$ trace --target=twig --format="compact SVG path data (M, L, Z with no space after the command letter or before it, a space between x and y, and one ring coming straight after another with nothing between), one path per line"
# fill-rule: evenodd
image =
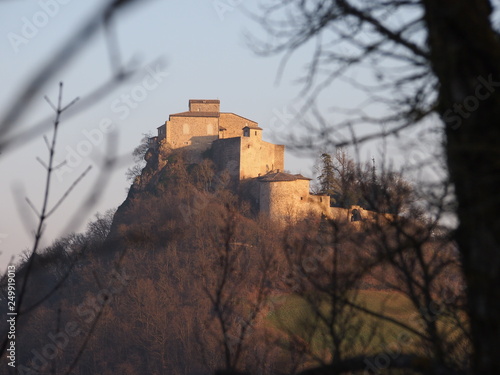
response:
M29 198L25 198L28 204L38 216L38 224L35 234L35 238L33 246L27 262L25 274L22 280L15 309L15 313L19 316L22 314L21 309L26 293L27 286L33 266L35 257L37 253L43 233L46 219L55 209L50 210L48 206L49 202L51 183L52 178L56 143L60 121L61 114L67 109L71 107L78 99L73 100L67 105L63 107L62 103L63 91L63 85L62 81L59 86L58 104L56 108L46 96L47 101L54 110L56 114L54 121L54 129L52 139L50 144L46 137L45 140L49 148L49 160L47 165L38 159L47 171L42 207L39 213ZM7 345L7 338L5 338L0 349L0 355L4 353ZM64 195L62 199L66 197L73 188L75 184L73 184ZM62 200L60 200L57 205L58 207Z

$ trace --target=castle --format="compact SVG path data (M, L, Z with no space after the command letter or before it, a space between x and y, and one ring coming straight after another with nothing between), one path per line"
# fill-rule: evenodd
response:
M310 193L310 179L298 174L284 173L284 145L276 145L262 140L262 128L254 121L233 113L220 112L220 100L189 100L189 111L171 114L165 124L157 128L159 134L151 140L159 147L167 147L173 151L182 149L190 162L198 162L208 151L218 171L228 170L240 191L245 190L246 194L261 213L276 221L295 221L308 215L324 216L332 218L349 218L349 210L330 207L330 197L325 195L314 195Z

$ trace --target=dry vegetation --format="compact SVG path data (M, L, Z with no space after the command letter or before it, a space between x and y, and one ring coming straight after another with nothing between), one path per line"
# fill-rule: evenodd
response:
M461 281L454 246L436 224L397 216L359 223L337 222L312 217L299 223L284 226L255 215L249 204L229 190L226 173L216 173L208 160L196 165L185 165L181 154L161 155L149 149L147 165L130 189L128 198L115 214L99 215L84 234L62 239L36 256L26 298L26 312L19 322L19 362L28 374L31 368L39 373L112 374L162 373L177 374L211 373L218 369L268 374L297 372L319 364L333 363L340 371L349 360L367 361L360 370L386 367L412 355L452 370L464 369L468 346L464 320ZM388 363L377 361L377 355L393 356ZM69 323L73 337L66 333Z

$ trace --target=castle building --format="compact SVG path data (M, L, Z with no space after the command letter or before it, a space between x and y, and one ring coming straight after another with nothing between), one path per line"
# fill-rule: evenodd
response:
M228 170L234 181L241 186L247 186L248 194L254 199L260 213L264 214L277 221L296 220L311 214L318 216L323 215L331 218L330 197L310 194L310 179L298 174L283 173L285 146L273 144L262 140L262 128L254 121L233 113L220 112L220 100L189 100L189 111L171 114L168 121L158 128L158 136L153 138L162 147L166 147L171 150L183 150L191 161L201 160L204 153L209 152L218 170Z
M257 177L273 171L284 169L284 146L262 141L262 130L256 122L232 113L220 112L220 100L189 100L189 111L170 115L165 124L159 127L157 141L166 143L171 150L182 149L187 151L189 161L195 161L201 158L202 153L210 149L212 150L212 158L219 170L228 169L234 178L239 181Z
M185 112L171 114L168 121L163 125L158 128L158 141L166 140L172 149L187 148L201 152L210 148L214 140L238 137L242 136L242 128L247 127L250 129L257 129L261 130L256 122L235 114L220 112L220 100L189 100L189 110Z
M280 172L272 172L258 178L259 184L259 204L260 212L266 214L273 220L293 219L307 216L309 214L330 216L330 197L310 194L309 184L311 179L298 174L292 174Z

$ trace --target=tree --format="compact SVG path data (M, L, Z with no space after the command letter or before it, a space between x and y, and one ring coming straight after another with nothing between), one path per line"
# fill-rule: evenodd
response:
M472 334L473 355L471 373L494 373L500 366L500 358L497 354L500 347L500 290L492 286L500 284L500 218L497 212L500 177L500 155L496 144L500 134L500 92L496 89L500 84L500 39L498 30L493 26L494 6L489 0L434 1L428 0L369 2L350 0L336 0L321 2L296 0L278 1L267 7L259 19L274 42L261 44L260 53L285 53L285 61L299 48L312 41L316 44L305 79L310 106L335 79L343 79L359 89L367 103L380 106L371 112L365 108L349 112L348 118L334 127L316 113L320 127L303 140L304 144L334 145L357 144L382 137L404 134L418 126L423 129L431 122L434 134L442 134L446 167L457 204L453 211L459 222L455 235L462 260L462 266L467 286L468 316ZM349 139L338 132L344 128L353 132L358 124L384 125L382 130ZM370 66L370 75L358 79L348 73L361 66ZM448 181L442 181L444 188L435 188L435 194L448 190Z
M331 196L335 194L335 181L333 164L332 160L331 155L327 153L323 153L320 158L321 160L321 175L318 177L320 185L320 193L322 194Z
M136 147L132 153L134 160L135 164L127 169L126 175L128 180L135 181L136 177L140 176L143 169L146 163L145 158L146 154L150 147L150 138L153 136L150 134L143 134L143 138L141 140L140 144Z
M17 291L16 320L26 319L28 315L57 291L63 282L58 283L47 295L40 297L31 306L22 302L25 296L36 291L36 284L29 281L34 265L39 257L38 250L47 220L68 196L78 183L89 172L90 167L82 173L51 208L48 204L50 187L54 172L65 164L56 164L54 158L57 133L62 113L66 111L68 115L74 115L87 109L123 81L132 75L133 70L126 68L120 60L116 41L113 36L114 22L121 11L129 5L136 2L132 0L109 0L99 6L97 10L79 26L67 34L67 38L49 59L40 65L35 71L28 74L32 78L19 86L19 93L14 95L5 112L0 115L0 154L43 133L54 126L52 142L45 138L49 152L48 162L38 159L47 172L42 208L38 211L28 198L27 201L38 217L38 222L34 242L20 276L21 284ZM73 106L78 98L63 106L62 81L60 84L59 99L55 106L46 95L45 98L56 114L55 118L44 119L19 131L20 117L34 106L35 98L39 97L46 84L68 66L73 57L94 41L93 36L100 30L103 24L109 41L108 46L111 58L112 76L93 90L85 100L79 101L79 106ZM74 228L80 223L104 190L103 188L109 180L109 171L115 166L116 160L113 136L110 136L105 160L103 160L101 172L92 191L82 203L77 213L68 217L68 228ZM0 358L4 358L7 349L8 335L2 330L2 342L0 346ZM74 261L62 281L68 277L75 263ZM81 352L73 360L73 365L77 363L80 357ZM26 286L31 284L35 285L29 291ZM64 249L58 247L59 254Z
M498 187L500 183L500 156L496 142L500 134L499 120L500 116L500 93L496 90L500 77L500 40L498 31L494 30L491 23L492 5L488 0L467 1L463 0L447 4L448 9L439 8L435 2L424 0L425 20L429 33L428 40L432 70L439 82L437 111L445 124L447 165L458 202L457 214L459 221L456 238L463 258L462 262L468 289L469 316L475 353L472 368L474 373L491 373L500 367L498 352L500 346L500 290L492 286L500 284L500 218L496 210L498 206ZM461 105L468 111L462 114Z
M335 198L339 206L347 208L354 204L359 204L361 199L359 185L359 181L363 179L361 172L360 166L355 163L349 156L345 150L341 149L337 149L334 158L334 169L337 176L337 180L338 190Z
M207 159L203 159L199 164L196 164L191 172L193 176L193 182L197 189L202 190L207 192L212 190L213 186L212 186L216 176L214 164L211 160Z
M103 214L97 213L95 216L95 220L88 223L86 233L87 241L96 241L101 243L104 242L110 231L116 209L109 209Z
M210 302L210 318L205 320L202 331L206 331L217 340L217 350L224 355L219 367L226 371L232 372L244 370L245 364L245 356L249 356L248 351L250 346L256 346L257 341L254 334L254 327L259 316L265 308L270 291L270 276L275 260L273 243L267 232L248 220L244 220L236 206L230 201L219 206L215 205L208 206L206 211L198 215L204 219L198 222L198 226L204 229L198 241L203 252L198 254L199 267L204 282L203 289ZM205 344L203 350L210 346Z
M375 160L370 168L368 164L363 167L360 163L356 163L344 149L337 149L333 157L325 152L321 156L321 174L318 178L320 185L320 193L330 195L332 206L349 208L353 205L359 205L368 210L395 214L402 213L405 208L414 203L413 190L412 185L397 172L383 170L378 176L375 166Z
M361 192L360 185L364 177L361 171L360 166L351 159L346 151L342 149L337 149L333 157L330 154L324 153L321 156L322 167L321 168L322 173L319 177L321 189L321 193L328 195L332 198L332 205L340 207L348 208L352 205L356 205L361 204Z

